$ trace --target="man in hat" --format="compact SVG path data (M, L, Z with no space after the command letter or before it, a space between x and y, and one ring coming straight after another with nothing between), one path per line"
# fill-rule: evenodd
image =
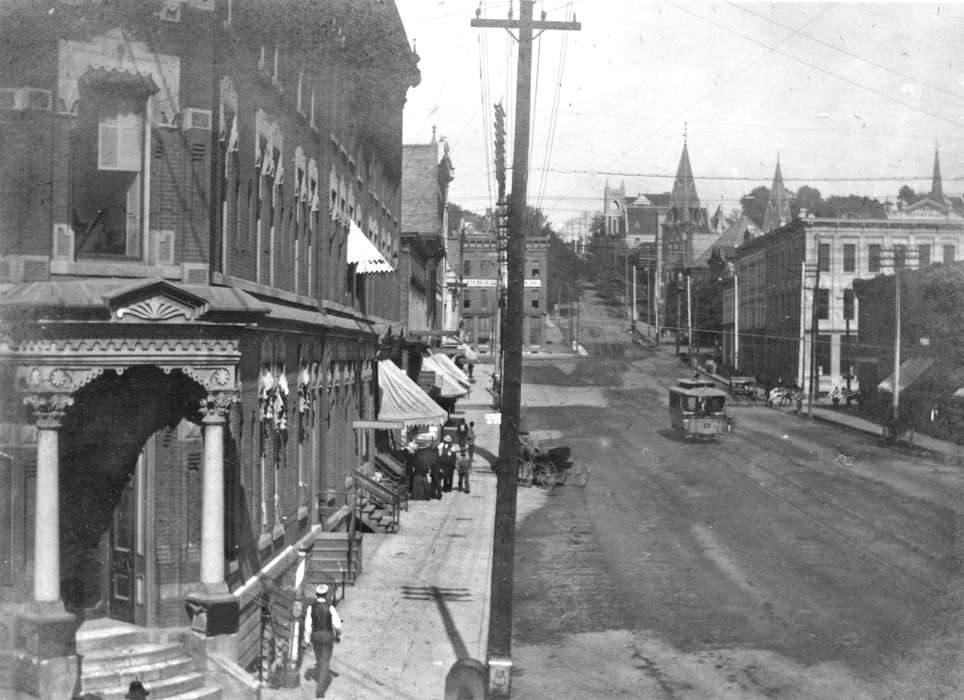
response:
M316 681L316 698L322 698L330 681L330 664L334 643L341 641L342 621L335 607L328 600L330 590L328 585L321 584L316 587L316 600L307 610L304 623L305 638L309 640L314 650L316 661L315 677Z
M439 462L443 473L442 486L442 491L447 492L451 492L453 484L453 478L455 473L458 456L451 435L445 435L439 449Z

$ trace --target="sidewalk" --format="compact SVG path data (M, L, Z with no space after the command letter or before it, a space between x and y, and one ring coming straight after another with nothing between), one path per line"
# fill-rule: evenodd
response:
M420 700L444 697L445 676L457 658L470 657L485 662L487 646L492 543L497 480L486 459L477 453L471 478L471 493L447 492L440 501L411 501L401 516L401 527L396 534L365 534L362 574L353 586L349 586L338 609L345 622L342 642L335 646L331 667L336 674L324 697L334 700ZM491 365L476 365L470 395L459 400L456 414L476 423L477 447L483 455L498 454L498 426L485 426L484 414L490 411ZM308 648L301 667L301 686L293 689L262 689L264 700L314 698L315 681L304 679L304 672L314 666L313 652Z

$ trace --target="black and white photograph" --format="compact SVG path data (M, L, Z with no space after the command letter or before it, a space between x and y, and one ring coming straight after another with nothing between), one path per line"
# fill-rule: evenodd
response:
M0 0L0 699L21 700L585 700L956 700L964 695L964 281L964 2L723 2L608 0Z

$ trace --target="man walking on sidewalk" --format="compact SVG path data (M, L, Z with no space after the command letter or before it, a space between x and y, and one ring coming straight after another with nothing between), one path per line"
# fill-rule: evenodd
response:
M470 421L468 425L468 430L466 442L467 442L468 453L470 468L474 461L475 447L476 435L474 426L475 426L474 421Z
M330 680L330 662L332 655L334 643L339 642L341 637L342 621L335 607L328 601L329 587L323 583L316 587L316 601L311 605L306 613L304 627L306 639L310 640L315 654L316 662L315 672L316 688L315 698L323 698Z
M439 463L443 472L442 487L442 491L447 492L451 492L453 485L454 475L456 468L457 454L450 435L445 435L439 449Z
M457 468L458 470L458 489L461 493L463 490L466 494L470 493L470 485L469 481L471 469L471 461L465 448L460 451Z

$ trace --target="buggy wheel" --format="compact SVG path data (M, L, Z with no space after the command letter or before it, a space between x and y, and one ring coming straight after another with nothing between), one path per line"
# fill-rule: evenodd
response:
M544 488L551 489L558 483L558 474L554 463L550 462L547 462L541 465L539 476L540 483Z

